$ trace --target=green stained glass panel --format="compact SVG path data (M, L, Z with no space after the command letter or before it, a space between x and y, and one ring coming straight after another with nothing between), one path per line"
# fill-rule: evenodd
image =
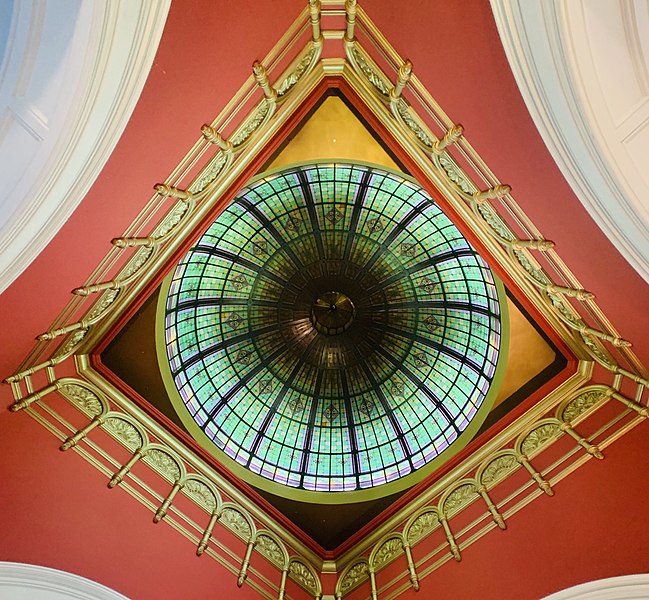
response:
M444 452L475 417L493 381L500 345L501 317L497 291L491 271L430 196L416 184L399 175L366 165L318 164L293 168L256 179L240 192L176 267L166 300L165 329L167 355L175 385L191 417L217 447L250 471L289 487L331 492L356 490L381 485L412 473Z

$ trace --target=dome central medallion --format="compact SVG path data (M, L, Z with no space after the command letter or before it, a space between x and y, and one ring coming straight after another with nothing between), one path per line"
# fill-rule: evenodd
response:
M261 488L306 500L319 491L318 501L354 501L364 489L381 496L410 485L469 441L490 409L502 369L503 289L488 267L430 196L417 184L399 174L366 165L327 163L294 167L260 176L243 189L178 264L161 296L159 313L165 329L159 348L168 389L180 417L197 440L220 456L236 473Z
M343 293L339 292L326 292L318 295L311 308L311 320L316 330L321 333L328 335L333 335L340 334L346 331L352 323L355 315L355 308L353 303L349 297Z

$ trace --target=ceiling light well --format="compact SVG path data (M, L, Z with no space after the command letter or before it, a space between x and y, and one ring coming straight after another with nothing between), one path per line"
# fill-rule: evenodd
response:
M238 476L263 490L308 502L345 503L387 496L419 482L472 439L494 403L506 363L508 326L504 288L457 229L422 188L402 174L363 164L319 163L287 168L258 176L243 189L200 238L163 286L158 309L158 358L169 395L186 428ZM314 301L332 294L354 303L335 337L323 332L313 322Z

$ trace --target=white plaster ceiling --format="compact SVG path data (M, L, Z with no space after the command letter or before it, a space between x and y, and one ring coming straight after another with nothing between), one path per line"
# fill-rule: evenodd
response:
M582 203L596 222L640 275L649 283L649 0L491 0L492 9L509 62L534 121L555 160Z
M0 598L15 600L128 600L125 596L107 587L90 580L71 573L35 565L9 562L0 562Z
M142 89L159 43L171 0L112 2L98 0L17 0L2 3L0 11L0 171L4 193L0 197L0 293L31 263L53 237L78 205L100 172L124 129Z

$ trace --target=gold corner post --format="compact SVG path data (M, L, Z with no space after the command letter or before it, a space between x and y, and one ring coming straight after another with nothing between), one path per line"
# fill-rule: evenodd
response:
M416 567L414 562L410 545L408 540L404 537L402 544L403 549L406 555L409 573L409 579L412 586L415 591L419 591L419 581L418 576L416 572Z
M207 548L213 530L221 514L217 511L214 511L211 515L207 527L206 527L199 543L197 547L196 554L197 556L201 556Z
M130 459L112 476L108 483L108 488L112 489L113 488L121 483L126 475L130 472L131 468L143 457L144 453L143 449L140 448L134 452Z
M201 125L201 132L206 141L217 146L224 152L231 152L233 149L233 144L229 141L224 139L218 131L214 128L207 124Z
M357 11L357 0L346 0L345 4L346 22L346 30L344 36L344 41L348 44L354 43L355 39L355 35L354 31L355 27Z
M181 490L183 486L180 482L176 481L173 485L169 493L160 506L157 510L153 518L153 522L157 524L166 516L167 512L171 505L176 494Z
M105 419L105 415L101 414L99 415L95 415L91 421L86 426L67 438L60 447L60 451L65 451L75 446L88 435L91 431L104 423Z
M267 70L259 61L255 61L252 66L253 75L257 83L262 90L267 100L272 102L276 102L278 97L277 91L271 86Z
M84 329L88 329L90 323L82 318L81 320L63 327L54 329L41 334L36 338L40 341L50 341L56 338L69 333L79 330Z
M612 398L623 404L623 405L632 410L645 419L649 418L649 407L641 405L629 399L622 395L618 392L613 389L609 389L606 393Z
M458 142L464 132L464 127L460 124L456 124L449 128L446 132L442 139L435 141L433 145L433 150L436 154L440 154L448 147Z
M321 12L321 4L320 0L309 0L309 6L310 20L312 28L312 40L314 44L321 44L323 40L323 37L320 26Z
M48 394L59 389L61 385L57 380L55 382L43 388L36 392L34 392L10 405L9 409L12 413L27 408Z
M398 101L412 74L413 65L410 60L406 59L399 69L398 71L397 82L390 92L390 97L391 101Z

